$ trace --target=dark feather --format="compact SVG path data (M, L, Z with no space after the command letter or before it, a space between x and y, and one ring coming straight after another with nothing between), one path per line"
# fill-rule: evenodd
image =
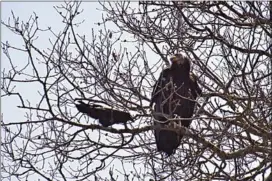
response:
M155 113L160 113L168 115L168 118L173 118L177 116L184 118L191 118L193 114L195 105L195 100L197 96L201 94L201 90L198 85L195 76L191 73L190 75L190 63L188 59L184 59L182 65L174 62L170 68L163 70L160 76L153 89L151 101L151 106L155 103L154 110ZM169 155L173 154L178 147L180 143L183 136L178 134L174 131L156 129L154 132L155 134L155 138L158 151L162 151ZM167 117L157 115L153 114L154 118L157 120L165 122L166 123L160 123L156 120L154 124L160 127L170 126L174 124L169 124ZM184 120L180 121L176 121L176 124L183 125L181 126L189 127L191 123L191 120Z
M79 101L77 105L76 103L76 108L77 108L79 112L84 113L93 118L99 120L99 122L102 126L106 127L110 126L114 124L122 123L124 124L131 120L132 121L133 120L130 114L126 112L121 111L108 108L105 108L99 105L94 104L90 105L85 103L81 101Z

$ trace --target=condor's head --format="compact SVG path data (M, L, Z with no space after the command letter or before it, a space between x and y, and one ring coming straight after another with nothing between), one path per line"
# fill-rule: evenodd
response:
M180 74L181 73L185 74L189 76L190 68L190 60L186 57L180 54L175 54L174 56L170 58L171 64L172 62L171 69L176 71Z

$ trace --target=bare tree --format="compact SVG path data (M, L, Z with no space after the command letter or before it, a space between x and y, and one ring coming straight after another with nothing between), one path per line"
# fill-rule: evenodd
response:
M33 174L48 180L116 180L122 176L126 180L271 180L272 133L271 110L271 57L271 23L269 2L173 2L122 2L100 3L105 15L99 24L103 28L98 35L93 33L90 40L78 34L74 28L82 24L75 19L82 11L79 3L66 3L56 9L66 26L60 34L54 32L49 28L45 30L39 28L36 14L25 23L21 23L14 15L11 22L1 22L4 26L14 33L19 35L24 43L24 48L2 42L3 52L10 62L12 69L3 71L1 89L4 93L1 97L14 96L20 100L18 107L26 112L27 121L3 122L2 128L4 137L1 150L5 160L1 165L3 172L9 177L13 176L21 180ZM154 141L152 121L149 104L152 87L163 65L168 65L168 55L178 52L186 54L193 62L193 71L197 76L204 92L198 103L191 129L179 128L180 132L186 135L183 139L181 145L174 155L167 157L157 152ZM133 113L134 121L125 125L116 125L106 128L101 126L91 119L77 112L74 103L75 98L98 102L117 109ZM14 86L21 83L39 85L40 100L34 103L29 102L22 93L15 91ZM54 39L50 39L51 46L44 50L34 45L37 34L45 31L50 32ZM10 55L10 51L24 52L27 56L27 65L22 69L18 69L15 62ZM135 45L135 51L130 52L121 46L124 42ZM108 23L113 23L118 27L118 31L107 30ZM123 39L124 34L134 35L129 39ZM158 59L149 60L151 53ZM109 173L108 177L102 174L106 169ZM122 167L113 167L118 161Z

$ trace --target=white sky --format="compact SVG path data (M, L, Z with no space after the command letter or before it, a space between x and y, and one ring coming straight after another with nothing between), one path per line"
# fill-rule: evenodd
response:
M11 11L13 11L16 17L20 17L20 21L26 22L33 13L34 12L38 15L39 19L39 24L40 28L46 28L50 26L54 32L58 33L59 31L63 30L64 25L60 17L56 11L53 6L62 4L58 2L3 2L1 10L1 20L7 23L9 18L12 17ZM81 7L84 7L85 11L80 17L85 19L85 22L76 30L80 34L91 34L91 29L98 30L98 26L93 24L98 22L101 18L101 11L96 10L100 5L96 2L84 2ZM16 106L18 105L17 98L13 97L4 97L2 100L2 113L3 113L5 122L9 122L22 120L24 115L25 110L20 111ZM27 98L34 101L39 100L39 96L37 93L37 87L32 84L27 85L27 87L25 83L16 85L16 90L18 91ZM1 41L4 42L8 41L12 45L18 46L19 47L23 45L23 43L20 37L12 32L4 26L1 26ZM16 51L11 53L11 57L15 64L19 67L23 67L26 65L27 57L25 54L19 53ZM37 41L35 42L36 46L42 49L50 48L49 40L50 35L45 32L42 32L39 37ZM10 70L10 65L8 60L1 50L1 69ZM16 112L16 114L12 113Z
M62 21L60 17L56 11L52 6L63 4L59 2L2 2L1 7L1 20L8 23L8 18L12 16L11 11L13 11L16 17L20 17L20 21L26 22L33 13L34 12L38 15L39 19L39 24L40 28L46 28L50 26L54 32L58 32L63 30L64 24L60 23ZM81 8L84 8L84 11L79 17L86 21L75 31L82 35L85 34L87 38L89 33L90 36L92 27L96 32L101 28L94 24L101 20L102 12L96 9L101 8L98 2L84 2L81 4ZM17 108L16 106L20 104L17 97L4 97L1 101L1 109L5 123L12 122L18 122L26 120L25 115L25 111ZM40 100L40 97L37 93L37 89L40 88L32 84L27 85L24 83L16 86L16 90L20 92L24 97L28 98L31 102L35 103L35 100ZM1 25L1 42L9 41L9 44L19 46L23 45L23 42L19 39L21 38L10 31L10 30L5 27ZM11 53L11 57L14 62L17 66L22 67L26 64L27 56L17 52L15 53ZM36 43L36 46L43 49L49 48L51 47L48 40L49 36L43 31ZM10 66L8 60L1 50L1 71L5 69L9 70ZM39 176L31 179L36 180L40 179ZM113 28L111 25L106 28ZM107 171L106 175L108 175Z
M7 23L9 18L12 17L11 11L13 11L16 17L20 17L20 22L22 21L26 22L33 13L34 12L38 15L39 19L39 27L43 29L50 27L52 28L53 32L57 33L63 29L64 25L61 18L53 7L54 6L62 4L58 2L2 2L1 20ZM80 7L84 9L84 12L79 16L78 21L85 20L77 29L76 27L76 32L81 35L86 35L87 40L91 40L91 33L93 28L96 33L103 27L94 24L102 20L102 12L96 9L101 9L100 3L96 2L83 2ZM18 114L18 110L16 107L15 98L7 97L2 98L3 103L2 112L4 114L4 118L6 122L10 122L14 120L22 119L23 114L24 116L24 110ZM4 42L8 41L10 45L23 46L23 43L20 37L12 32L7 28L5 26L1 26L1 41ZM24 83L21 85L16 85L16 90L20 91L22 94L31 100L39 100L39 97L34 98L39 95L37 93L37 87L33 87L33 89L26 88ZM51 46L48 39L53 35L46 32L41 32L39 38L35 41L35 45L42 49L50 48ZM15 64L19 67L25 67L27 60L27 56L22 53L18 53L18 51L11 52L11 57ZM10 64L8 60L1 50L2 60L1 69L10 70ZM111 23L106 25L108 29L115 29L114 25ZM126 48L131 49L133 48L133 46L126 44ZM15 111L16 109L16 115L10 113Z
M1 2L1 20L7 23L8 18L12 16L11 11L13 11L16 16L20 17L20 20L25 22L35 11L39 18L39 27L44 28L51 27L54 32L62 31L64 24L60 23L62 20L53 7L55 5L59 5L63 3L59 2ZM91 34L92 27L96 32L101 28L94 24L101 20L101 11L97 10L97 8L101 8L98 2L84 2L81 4L81 8L84 8L84 11L79 17L86 21L77 29L77 33L82 34L80 35L86 34L87 36ZM1 101L1 110L4 116L4 122L25 121L24 114L25 116L25 111L17 108L18 102L18 97L4 97ZM37 87L34 85L29 85L27 86L23 83L22 85L18 85L16 89L20 92L26 97L34 102L40 99L39 95L37 93ZM16 35L9 30L3 26L1 26L1 41L4 42L9 41L10 44L17 44L17 46L23 45L22 41L17 41L21 38ZM48 40L49 36L46 36L46 33L42 33L43 36L40 36L38 41L36 42L36 46L45 49L50 46ZM21 54L17 53L15 54L11 54L12 60L16 61L16 65L22 67L25 65L26 57ZM1 69L9 69L9 62L1 50ZM115 28L110 26L109 26L106 28ZM34 178L37 180L39 178Z

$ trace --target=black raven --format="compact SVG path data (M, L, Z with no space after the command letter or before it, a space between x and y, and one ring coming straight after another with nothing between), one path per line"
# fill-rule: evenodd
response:
M79 112L84 113L93 118L99 120L99 122L102 126L106 127L110 126L114 124L121 123L125 124L128 121L133 121L133 120L130 114L126 112L121 111L108 108L105 108L99 105L94 104L90 105L85 103L81 101L78 101L79 104L75 104Z
M172 63L170 67L163 70L153 89L151 101L151 107L155 103L153 112L153 116L155 119L154 124L160 127L170 126L174 124L169 124L168 119L174 118L178 116L182 118L191 118L193 114L195 105L195 100L202 92L198 85L196 80L196 76L192 73L190 73L190 62L188 58L180 54L176 54L175 56L170 59ZM174 153L180 144L183 135L178 135L175 131L155 129L154 133L157 147L158 151L163 151L169 156ZM176 121L177 124L187 127L189 127L191 123L191 120L183 120L181 121Z

